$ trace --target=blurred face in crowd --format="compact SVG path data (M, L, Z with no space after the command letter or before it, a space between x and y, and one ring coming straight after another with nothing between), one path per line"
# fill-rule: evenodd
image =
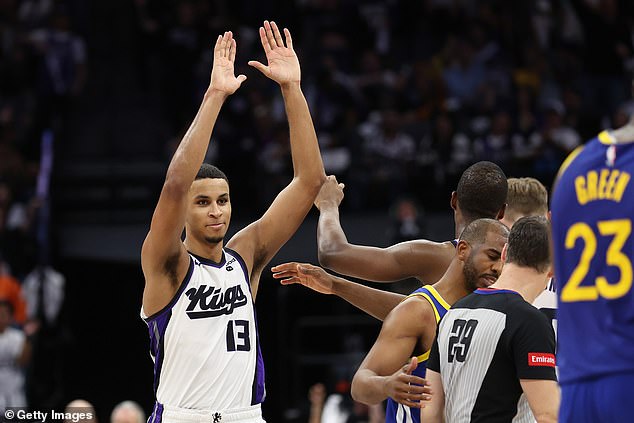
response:
M0 303L0 333L4 332L9 325L10 325L12 316L11 317L11 312L10 307L6 304L4 303Z

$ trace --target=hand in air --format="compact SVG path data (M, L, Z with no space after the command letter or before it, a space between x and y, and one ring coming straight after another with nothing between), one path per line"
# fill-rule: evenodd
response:
M339 183L334 175L329 175L326 179L321 188L314 202L316 207L321 210L321 205L327 203L332 204L338 208L344 196L343 190L345 186L343 183Z
M330 275L320 267L305 263L289 262L270 268L273 273L273 278L280 280L281 284L285 285L296 284L301 284L317 292L324 294L332 294L332 276Z
M214 58L210 84L208 92L219 92L227 96L233 94L247 78L245 75L234 76L234 65L236 53L236 43L231 30L223 34L218 36L214 49Z
M423 378L411 374L418 365L416 357L412 357L410 361L404 366L386 379L384 386L384 390L385 394L397 402L410 407L419 408L424 408L423 400L430 400L432 392L427 381Z
M296 54L293 48L293 44L290 32L285 27L284 32L286 46L275 22L264 21L264 26L259 28L260 39L266 55L268 66L256 61L249 61L248 64L256 68L266 76L281 85L293 83L299 83L301 79L301 74L300 65Z

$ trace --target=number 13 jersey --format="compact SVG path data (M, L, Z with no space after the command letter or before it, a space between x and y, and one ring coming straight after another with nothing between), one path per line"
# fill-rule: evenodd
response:
M262 402L265 394L264 383L264 368L258 340L255 311L246 267L241 257L234 251L224 248L222 261L218 263L190 254L190 268L175 296L165 308L149 317L142 315L148 326L150 338L150 351L154 364L154 389L157 402L155 413L159 413L164 405L189 409L222 411L242 409Z

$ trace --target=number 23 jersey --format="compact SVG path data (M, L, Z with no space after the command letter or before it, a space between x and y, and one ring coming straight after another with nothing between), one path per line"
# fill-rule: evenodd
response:
M158 404L181 408L224 411L245 408L262 402L264 398L264 369L258 341L255 311L246 269L242 258L234 251L224 248L222 261L218 263L190 254L190 267L186 277L171 302L162 310L145 319L149 330L151 355L154 362L154 389Z
M632 238L632 220L634 216L634 189L631 177L634 170L634 144L610 145L610 135L604 132L571 155L562 167L552 200L552 225L556 279L558 283L558 360L560 383L578 381L612 373L634 370L634 293L632 289L632 261L634 257L634 242Z

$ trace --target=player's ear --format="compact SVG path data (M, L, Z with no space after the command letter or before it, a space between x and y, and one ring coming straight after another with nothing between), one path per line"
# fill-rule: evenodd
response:
M464 263L468 258L471 252L471 247L469 243L467 241L463 240L459 240L459 241L456 248L456 253L459 260Z
M501 253L501 259L502 263L505 263L506 261L507 256L508 252L508 243L509 242L505 243L505 244Z
M450 201L450 205L453 210L457 210L458 204L457 194L456 191L453 191L451 195Z
M506 209L508 205L507 203L504 203L500 210L498 212L497 216L497 220L501 220L503 219L505 215Z

